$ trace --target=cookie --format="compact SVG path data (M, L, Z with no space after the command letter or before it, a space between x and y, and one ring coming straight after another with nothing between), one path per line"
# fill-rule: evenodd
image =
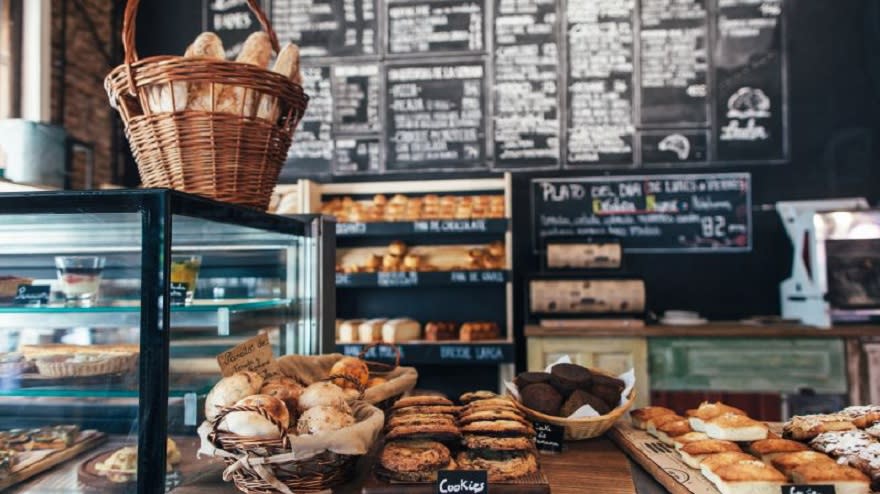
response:
M592 373L587 369L581 366L574 364L563 364L554 365L551 370L550 383L561 393L566 396L570 394L576 389L588 389L592 381Z
M520 389L532 384L545 383L549 383L551 378L551 374L544 372L525 372L518 375L514 380L514 384Z
M478 450L484 449L498 451L529 451L534 449L535 445L533 440L526 437L496 437L472 434L465 434L462 439L462 443L467 449Z
M590 392L604 401L612 408L616 407L620 403L621 394L625 388L625 384L622 380L605 375L595 374L590 388Z
M461 433L469 433L502 437L521 436L527 436L531 437L535 435L534 429L529 425L525 425L520 422L511 420L496 420L492 421L479 421L470 423L460 427Z
M464 414L459 417L459 425L466 425L470 423L481 421L489 421L506 420L515 421L523 424L524 425L529 425L529 422L525 420L521 413L508 410L480 410L465 414Z
M416 396L403 397L396 401L392 407L393 410L415 406L449 406L453 405L452 401L442 396L430 395L422 395Z
M546 383L539 383L528 386L521 391L522 403L528 408L547 415L558 416L563 400L563 396L552 386Z
M488 409L505 408L516 409L516 406L512 399L505 397L499 397L484 399L471 402L462 408L462 413L472 410L481 409Z
M447 425L400 425L389 430L386 436L386 440L413 439L424 439L436 441L455 441L459 439L461 435L458 427Z
M389 430L395 427L405 425L428 425L451 426L456 425L454 420L450 415L430 414L413 414L409 415L397 416L389 418L385 428Z
M382 467L394 472L420 472L439 469L445 467L452 459L449 449L439 442L427 440L407 440L403 441L392 441L386 443L380 455L379 462Z
M456 459L460 469L465 470L487 470L489 482L497 482L519 478L537 472L537 461L533 453L517 453L493 455L489 457L479 456L471 452L460 452Z
M394 410L390 413L392 417L414 414L444 414L454 416L459 412L460 407L456 406L438 405L428 405L424 406L411 406Z
M594 395L585 391L579 389L574 391L562 406L560 410L560 416L564 417L568 417L581 407L585 405L589 405L601 415L605 415L612 410L605 401Z
M498 395L492 391L480 390L478 391L470 392L462 394L459 398L459 401L464 404L468 404L477 401L490 399L498 397Z

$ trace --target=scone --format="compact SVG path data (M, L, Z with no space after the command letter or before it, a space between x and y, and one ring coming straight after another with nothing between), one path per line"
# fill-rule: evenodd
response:
M851 430L857 428L848 417L838 414L822 415L793 416L791 420L785 423L783 429L783 437L796 440L804 441L809 440L824 432Z
M710 455L729 452L741 452L741 449L734 443L729 441L715 440L710 439L708 440L692 442L683 446L679 451L682 460L690 467L696 469L700 469L700 463Z
M697 409L687 410L686 414L694 431L705 432L705 422L726 413L730 413L747 416L745 412L737 408L729 406L719 402L715 403L707 402L703 402Z
M439 442L418 440L420 441L394 441L386 443L379 457L380 470L377 470L377 474L390 480L405 482L428 482L435 481L439 470L454 469L456 465L453 461L449 449Z
M666 407L650 406L631 411L630 414L633 425L636 429L647 430L648 421L654 418L663 415L678 415L672 410Z
M808 447L799 442L783 439L766 439L753 442L748 446L748 452L759 458L767 464L771 464L773 459L783 454L793 453L803 451L809 451Z
M752 419L746 416L733 413L726 413L704 422L705 432L710 438L742 442L766 439L768 434L768 429L765 424Z
M870 494L870 480L861 472L853 468L835 463L828 464L805 464L793 469L790 473L793 484L820 484L833 485L837 494Z
M530 452L525 453L517 452L499 452L480 454L470 451L463 451L458 454L456 461L461 470L487 470L489 482L497 482L519 478L534 473L538 471L536 456Z

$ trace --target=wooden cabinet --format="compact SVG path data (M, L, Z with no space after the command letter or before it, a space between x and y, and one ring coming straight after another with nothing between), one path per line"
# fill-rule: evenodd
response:
M597 338L578 336L555 336L539 337L528 337L528 370L533 371L542 370L548 365L564 355L570 356L573 362L583 366L599 368L616 375L634 368L636 376L636 388L637 396L635 407L646 406L649 402L649 387L647 356L647 346L645 338Z

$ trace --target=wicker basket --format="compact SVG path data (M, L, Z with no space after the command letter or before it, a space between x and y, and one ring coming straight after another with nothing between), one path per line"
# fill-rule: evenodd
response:
M401 356L399 348L394 343L380 342L375 342L364 346L358 356L359 359L364 360L368 367L371 377L385 377L395 370L400 367L400 362ZM383 362L369 361L365 357L369 350L381 346L385 346L391 348L396 356L393 364L388 364ZM407 390L373 404L373 405L386 412L396 403Z
M585 440L601 436L611 428L617 420L623 416L631 407L637 395L634 388L627 398L626 402L604 415L593 417L571 419L543 414L525 406L517 400L513 400L518 408L532 420L544 422L565 427L565 440ZM591 368L590 371L598 374L611 375L601 370Z
M119 111L145 187L171 188L223 201L266 210L292 142L293 134L307 107L308 98L301 87L280 74L248 64L202 58L186 58L178 56L159 56L139 59L135 46L135 22L139 0L129 0L125 8L123 30L124 64L117 67L106 77L105 84L112 106ZM277 121L231 113L185 110L185 104L174 101L175 92L182 87L189 88L191 84L210 84L212 107L221 88L240 88L246 99L277 103ZM279 51L278 40L257 0L248 0L248 4L269 36L275 53ZM171 103L167 111L154 111L149 99L159 91L170 95Z

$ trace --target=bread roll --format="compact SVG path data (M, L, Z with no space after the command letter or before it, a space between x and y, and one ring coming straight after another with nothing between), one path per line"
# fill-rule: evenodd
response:
M297 84L301 84L300 63L300 57L298 45L289 43L282 48L277 58L274 66L272 70L286 77ZM267 95L262 95L257 113L258 118L265 119L275 123L279 117L279 108L277 104L277 98Z
M260 95L252 90L234 86L228 86L223 88L215 111L234 114L246 117L252 117L256 115L257 108ZM251 34L244 43L242 50L237 57L236 62L254 65L261 68L267 68L272 51L270 39L267 33L260 31Z
M355 423L354 417L349 413L342 411L337 408L330 406L318 406L306 410L297 422L297 433L301 435L335 431L349 426Z
M411 341L421 339L421 325L416 321L406 318L388 320L382 327L381 336L382 341L390 343Z
M205 413L207 420L213 421L222 407L229 406L248 396L258 394L263 384L264 379L259 375L253 372L247 371L242 371L221 379L212 389L206 397L205 406Z
M256 412L240 412L236 411L228 414L221 424L220 428L243 437L264 437L269 438L280 437L282 433L274 423ZM250 396L236 402L234 406L252 406L262 408L271 416L287 427L290 422L289 413L284 403L280 399L267 395L260 394Z
M369 379L369 368L363 360L353 357L344 357L333 365L330 371L330 375L343 375L348 376L356 380L361 386L365 387ZM336 385L344 389L358 389L355 384L345 379L340 378L333 381Z
M273 396L283 401L290 415L290 425L295 424L295 414L298 409L298 401L304 389L297 381L289 377L283 376L277 376L267 379L260 390L260 394Z
M382 327L388 319L372 319L364 322L358 327L358 340L362 343L371 343L381 341L382 337Z
M217 60L225 60L225 53L222 41L216 34L210 32L206 32L199 35L188 48L185 54L185 58L207 58ZM196 111L212 111L214 106L212 101L212 97L221 93L224 86L217 84L212 92L211 83L194 82L189 84L188 96L185 100L186 109Z
M318 406L332 406L344 411L350 411L345 394L342 388L332 383L324 381L319 381L308 386L299 398L299 409L303 412L311 408Z

